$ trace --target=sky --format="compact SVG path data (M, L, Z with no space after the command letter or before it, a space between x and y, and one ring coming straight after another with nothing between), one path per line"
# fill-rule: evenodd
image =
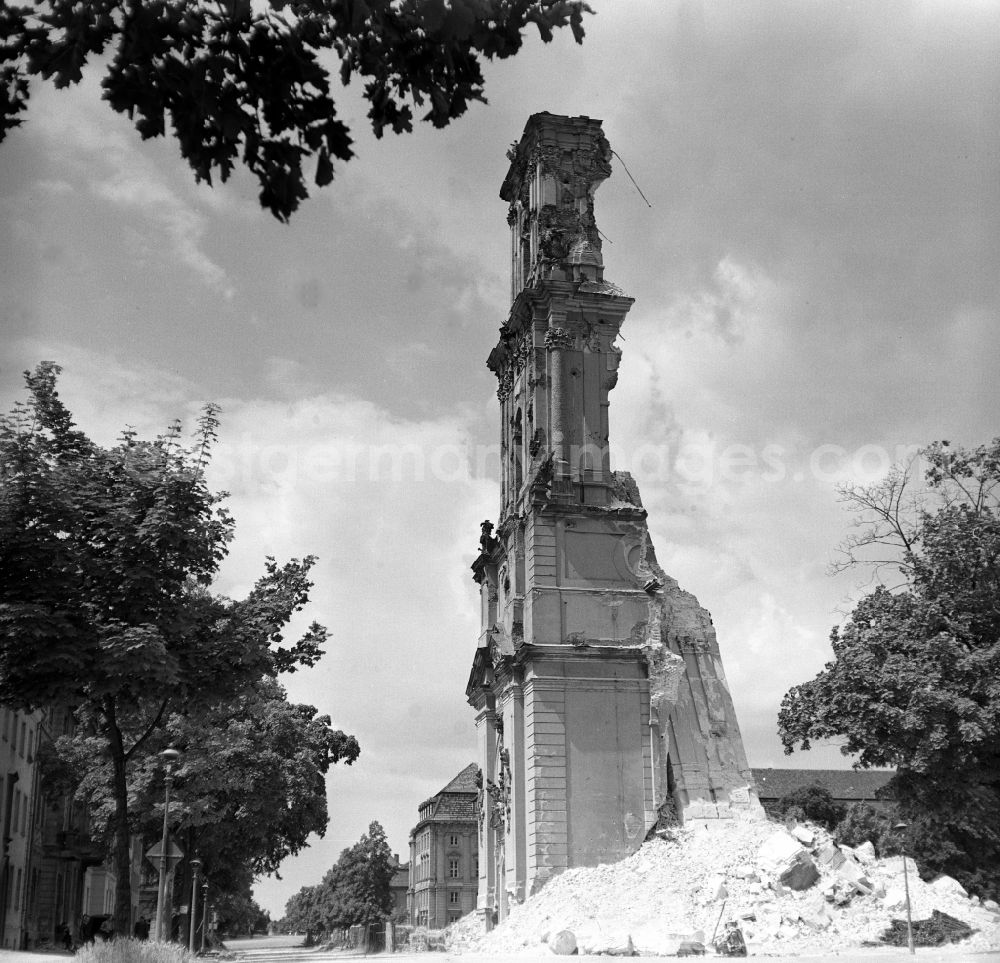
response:
M322 663L285 680L291 699L312 704L362 744L357 763L330 769L328 832L254 891L274 917L298 888L311 884L377 819L404 861L418 806L476 757L473 714L463 695L480 627L470 565L478 550L479 522L499 511L497 385L484 363L509 308L507 207L497 196L507 168L505 152L534 111L599 117L617 157L595 200L608 278L636 299L622 331L623 362L610 413L615 466L637 476L661 565L712 612L751 766L847 767L834 744L786 757L776 736L777 709L785 690L814 676L831 656L827 637L864 589L864 573L826 573L852 520L838 501L837 484L877 481L894 461L937 439L976 445L997 435L1000 283L1000 4L983 2L700 2L696 0L594 0L585 42L529 40L517 58L486 66L488 100L448 128L374 139L357 89L343 90L337 109L353 130L357 154L283 226L257 206L255 185L242 175L214 188L197 186L173 142L145 142L101 101L96 70L70 91L35 85L27 122L0 146L0 402L6 411L22 393L21 371L46 358L62 364L61 393L83 430L109 444L125 424L153 436L177 416L190 427L204 402L219 402L224 418L211 483L228 491L238 533L215 587L231 597L249 591L266 557L319 556L307 618L326 624L332 638Z

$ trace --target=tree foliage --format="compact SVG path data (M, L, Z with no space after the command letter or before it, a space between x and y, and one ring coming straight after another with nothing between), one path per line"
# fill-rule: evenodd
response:
M374 820L356 845L343 850L337 862L325 875L319 884L302 888L286 905L284 924L289 930L313 934L344 929L356 924L378 923L389 918L392 912L392 896L390 886L395 869L394 860L382 826Z
M393 909L390 886L394 870L393 858L383 828L377 821L372 821L368 830L355 845L343 851L338 861L324 877L322 884L325 918L328 930L345 928L355 924L374 923L387 919Z
M221 703L203 712L173 715L165 729L165 739L184 752L176 777L180 829L191 828L199 853L207 860L206 869L210 873L213 861L246 866L254 876L276 873L283 859L304 849L311 834L324 835L328 820L325 777L331 765L338 762L352 763L361 751L355 738L331 727L329 715L317 715L314 706L288 703L284 689L275 681L266 677L234 701Z
M848 806L842 819L834 828L834 834L838 842L853 847L868 842L872 843L878 856L882 858L903 852L905 836L901 831L893 830L898 821L898 812L895 805L891 805L886 809L877 809L868 802L860 802Z
M481 59L508 58L522 48L522 31L532 24L547 43L555 30L569 25L578 43L584 38L583 15L591 10L580 0L278 0L258 4L243 0L215 4L176 0L108 0L83 4L70 0L54 0L36 7L11 4L0 7L0 138L20 124L29 99L29 78L41 77L62 88L79 82L90 59L107 57L102 94L115 111L128 114L144 139L165 135L168 125L198 181L226 180L239 163L259 180L261 205L285 221L307 195L305 161L315 157L314 182L321 187L333 179L333 159L348 161L353 155L348 127L337 116L325 56L335 55L344 85L357 75L362 81L374 133L411 131L414 106L427 111L422 118L440 128L465 113L471 101L485 101Z
M306 945L312 945L311 941L318 934L327 932L326 922L322 910L322 884L303 887L287 901L284 916L280 922L280 928L286 933L305 933L308 939Z
M777 810L783 816L792 815L796 818L804 819L831 829L844 817L844 808L834 802L829 790L817 782L813 785L800 787L778 799Z
M856 754L861 767L889 766L899 769L890 788L910 826L910 849L931 870L945 871L978 890L996 892L1000 877L1000 684L1000 441L968 450L940 442L924 450L926 489L907 496L915 481L912 467L893 472L881 487L849 488L843 493L861 516L860 532L845 547L855 564L864 557L862 550L877 545L876 565L895 567L903 582L893 590L880 585L859 601L847 623L831 633L834 658L816 678L788 691L779 713L779 729L786 751L808 747L814 739L839 738L844 754Z
M188 854L202 859L202 877L210 882L211 893L235 897L249 892L254 877L277 872L282 860L306 847L309 834L324 835L328 821L325 775L335 762L353 763L361 751L355 738L332 728L328 716L317 716L314 706L289 704L283 687L267 676L234 699L192 711L172 713L128 767L130 831L151 839L160 836L163 817L163 768L156 753L168 745L182 750L173 781L170 828ZM61 736L54 745L56 759L46 759L47 783L61 776L89 808L91 836L109 845L114 835L114 799L111 791L110 762L103 760L101 735L88 721L85 709L77 712L79 724L74 734ZM178 869L177 884L184 893L190 884L188 863Z
M127 932L129 907L128 844L140 773L171 715L206 718L243 698L268 695L259 680L318 661L327 632L315 622L298 641L285 645L284 632L290 618L309 600L311 557L279 565L271 559L247 598L235 601L213 595L207 590L232 536L232 519L219 504L222 496L208 491L205 475L217 429L217 409L205 408L193 448L182 447L178 424L149 443L127 429L113 448L103 449L76 429L55 388L59 367L46 362L26 376L28 395L0 425L0 703L27 709L56 704L76 707L81 742L75 749L91 761L80 791L94 800L95 824L110 826L117 873L116 930ZM341 733L314 736L322 764L357 751ZM284 826L265 864L284 847L302 845ZM271 690L273 712L279 713L281 699Z
M216 901L214 905L217 914L219 931L222 935L234 937L251 936L256 933L266 933L271 925L270 914L261 908L248 892L234 894L227 894Z

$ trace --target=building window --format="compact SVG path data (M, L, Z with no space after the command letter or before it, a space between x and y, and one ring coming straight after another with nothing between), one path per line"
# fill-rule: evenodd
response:
M461 913L451 912L449 915L449 922L452 923L458 922L461 918Z
M459 846L459 836L456 834L451 834L448 838L448 842L450 846L455 847Z
M449 903L453 905L459 904L460 898L460 891L454 890L449 892Z
M460 878L459 859L449 859L448 864L448 872L449 878L456 879Z

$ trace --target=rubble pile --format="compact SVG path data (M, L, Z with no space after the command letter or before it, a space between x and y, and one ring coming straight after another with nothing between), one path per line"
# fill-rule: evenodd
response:
M799 825L789 830L773 822L733 819L708 828L675 830L670 838L652 840L623 862L563 872L540 892L514 908L504 923L484 935L479 919L468 917L448 929L448 948L453 952L502 953L537 952L546 945L554 952L574 944L579 953L622 955L674 955L684 941L706 943L722 934L727 920L738 920L752 954L783 955L877 944L896 919L906 919L902 857L877 859L870 842L854 849L838 845L828 832L812 825ZM969 925L974 933L961 945L973 950L1000 949L1000 906L968 896L959 884L947 876L928 884L918 878L911 858L907 864L913 920L929 920L937 910Z

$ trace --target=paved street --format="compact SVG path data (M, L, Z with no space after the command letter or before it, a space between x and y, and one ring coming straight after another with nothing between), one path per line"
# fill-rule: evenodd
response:
M337 951L308 950L296 945L302 940L298 937L266 937L253 940L227 941L227 948L241 953L248 963L327 963L331 961L364 958L364 953ZM553 954L547 952L540 954L498 956L474 954L434 954L405 952L390 955L393 963L502 963L553 963ZM768 957L772 959L800 959L815 963L899 963L913 959L905 948L880 948L794 957ZM917 963L986 963L990 961L1000 961L1000 954L987 952L972 953L959 947L942 949L918 949L915 956ZM573 960L583 963L608 963L609 956L575 956ZM722 959L710 953L702 959ZM0 963L8 963L1 954Z
M248 963L328 963L366 958L364 953L307 949L300 946L301 937L259 937L252 940L231 940L225 945ZM467 954L396 953L391 955L380 954L393 963L508 963L552 963L553 955L549 953L522 955L494 956ZM769 957L773 959L800 959L815 963L900 963L913 959L905 948L880 948L791 957ZM986 963L1000 960L1000 954L993 952L971 953L958 946L945 949L918 949L915 958L918 963ZM20 952L0 950L0 963L43 963L47 960L70 959L70 954ZM580 963L608 963L609 957L579 956L572 958ZM711 954L702 959L719 958Z

